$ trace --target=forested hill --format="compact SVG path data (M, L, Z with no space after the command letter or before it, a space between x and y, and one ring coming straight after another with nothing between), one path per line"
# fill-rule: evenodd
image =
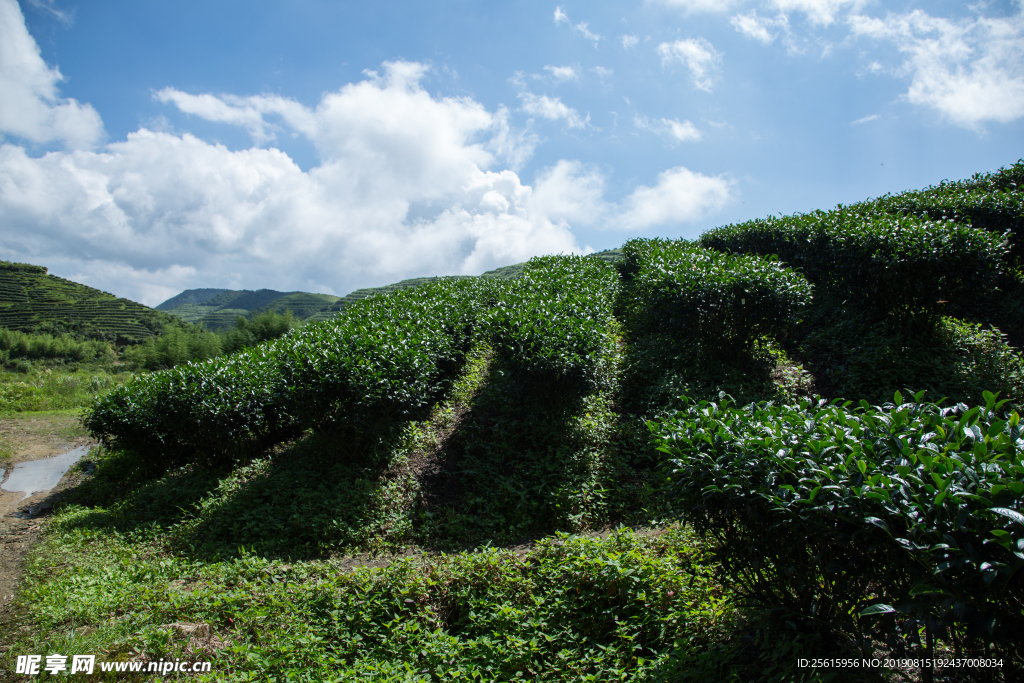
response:
M166 313L94 288L49 274L45 266L0 261L0 327L31 333L70 334L78 338L111 341L120 345L141 341L158 335L165 325L175 320Z

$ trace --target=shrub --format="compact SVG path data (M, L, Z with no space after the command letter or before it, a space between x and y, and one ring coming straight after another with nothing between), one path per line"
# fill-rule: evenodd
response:
M615 345L613 330L613 301L619 285L615 268L600 259L576 256L549 256L531 259L519 277L506 283L496 280L489 281L495 306L488 312L487 324L493 348L514 374L534 388L559 396L594 390L600 383Z
M225 332L220 335L222 347L227 354L238 350L280 337L296 327L296 322L290 309L283 314L279 314L272 311L265 311L254 314L250 320L242 316L237 316L234 328Z
M1007 257L1009 265L1020 268L1024 254L1024 188L1007 191L988 188L976 189L965 183L944 183L939 186L916 192L908 192L880 198L874 202L875 206L889 213L915 216L929 220L950 221L967 224L1000 235L1009 234L1011 247Z
M1024 624L1024 481L1024 441L1018 413L1005 414L991 393L983 407L943 407L922 401L923 391L905 404L898 392L894 403L878 407L806 401L796 406L750 405L744 408L701 402L649 426L660 448L673 459L672 494L679 514L717 542L723 569L747 598L806 626L861 636L875 628L896 643L895 619L926 626L964 650L996 642L1007 654L1020 647Z
M343 315L309 326L282 339L285 373L293 404L307 426L325 427L334 424L408 417L434 403L443 394L465 360L477 330L477 282L458 279L442 279L409 289L370 297L350 306Z
M0 327L0 355L4 360L17 358L32 359L62 359L74 361L112 361L113 353L109 343L91 340L87 341L77 340L68 335L32 334Z
M902 387L927 390L932 397L945 397L954 402L979 403L985 390L998 392L1015 406L1024 405L1024 359L998 330L944 316L938 319L933 326L910 333L878 324L868 312L843 307L833 300L817 301L807 312L802 323L801 353L834 396L881 402Z
M619 308L630 336L665 333L696 340L705 356L711 358L729 358L746 352L757 337L782 337L800 310L811 299L811 286L804 277L775 261L754 256L727 254L707 249L682 241L635 239L624 244L620 271L625 282Z
M433 402L462 362L474 331L475 304L473 283L443 279L420 288L369 298L350 307L344 315L302 329L282 338L203 363L191 363L138 378L97 402L83 420L88 430L107 445L144 454L159 469L195 460L215 467L248 457L309 427L324 427L404 416Z
M941 312L942 302L965 302L993 288L997 278L1004 270L1008 249L1006 237L952 221L937 221L841 207L832 211L757 220L715 229L702 234L699 245L731 253L774 255L801 271L809 280L841 301L905 320L922 312L929 317Z
M126 347L122 354L123 358L135 368L153 370L173 367L191 361L204 361L221 355L222 349L219 335L191 325L184 327L177 324L170 324L165 326L159 337L148 339L142 343Z
M975 227L1001 234L1009 232L1011 248L1009 259L1013 268L1024 266L1024 159L992 173L976 173L971 179L959 181L945 181L922 190L884 196L862 204L888 212L971 224Z
M199 363L189 363L136 378L96 401L82 419L90 433L109 447L129 450L144 458L157 471L195 461L211 466L223 465L285 439L297 431L297 419L289 410L288 395L281 368L281 352L277 345L270 343L248 349L230 356Z

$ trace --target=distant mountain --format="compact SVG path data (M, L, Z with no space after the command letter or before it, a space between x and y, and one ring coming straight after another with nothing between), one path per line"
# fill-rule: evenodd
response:
M83 339L100 339L122 344L138 342L158 335L165 325L175 321L171 315L90 287L49 274L46 267L28 264L0 261L0 327L27 332L58 334L68 333Z
M238 316L249 317L255 312L267 310L282 314L290 310L298 319L306 319L328 308L341 298L333 295L298 292L283 292L267 289L255 290L233 290L208 288L187 290L156 307L191 323L202 323L207 329L220 330L233 326Z
M169 311L177 307L188 304L201 304L209 300L218 295L232 290L211 288L206 288L202 289L192 289L186 290L162 303L155 307L156 310Z

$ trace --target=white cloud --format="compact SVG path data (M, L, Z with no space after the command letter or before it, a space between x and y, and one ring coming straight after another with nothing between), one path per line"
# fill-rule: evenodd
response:
M553 221L566 221L573 224L589 225L595 223L608 212L609 208L604 199L606 180L596 167L585 166L579 161L560 160L555 166L543 169L538 173L534 183L533 204L536 209Z
M854 35L889 41L904 55L904 63L894 72L899 76L909 76L912 82L904 96L908 102L934 109L954 124L974 128L987 121L1009 122L1024 116L1024 12L1018 4L1016 13L1004 16L951 19L931 16L920 10L902 14L891 14L882 19L856 15L849 19Z
M863 117L852 121L850 125L859 125L880 119L880 115L876 114L872 114Z
M511 170L491 171L499 156L514 157L530 152L536 139L510 128L506 109L492 114L470 98L433 98L418 85L422 66L399 62L385 65L384 72L325 95L313 110L284 98L184 97L177 91L165 91L162 97L196 115L241 126L259 135L265 130L252 112L273 112L281 126L311 137L322 163L305 173L279 149L230 150L187 134L179 136L142 129L98 152L55 152L33 159L19 145L0 145L0 222L9 227L0 237L0 249L11 258L61 266L63 272L87 274L91 284L155 304L177 289L200 286L265 287L342 292L369 284L381 284L417 274L474 273L544 253L581 251L565 218L550 219L534 204L533 191Z
M706 39L702 38L679 40L671 43L665 42L658 45L657 51L661 58L663 66L669 65L677 62L686 66L690 72L696 87L702 90L710 91L714 81L712 73L720 62L720 55Z
M543 69L551 74L551 76L555 81L562 82L570 80L578 80L579 77L575 69L571 66L544 66Z
M836 21L839 14L846 10L857 11L866 4L868 0L771 0L770 4L781 13L786 14L794 12L803 12L808 18L813 24L830 25Z
M581 22L576 24L572 24L568 16L565 12L562 6L557 6L554 12L554 23L557 25L564 23L570 26L573 32L578 34L594 43L595 49L602 38L599 34L595 34L589 30L587 22Z
M661 225L698 220L711 213L721 209L734 198L733 182L722 176L706 176L681 166L660 173L655 187L639 186L626 200L617 221L623 228L638 231Z
M528 129L514 129L509 121L510 114L508 109L502 106L495 112L492 137L484 144L485 149L495 154L497 158L505 162L512 170L517 172L532 155L539 141L537 135Z
M733 6L737 4L737 0L649 0L647 1L683 10L686 14L705 12L711 13L726 12Z
M698 141L704 136L691 121L685 120L681 122L677 119L671 119L663 118L654 120L638 115L634 119L634 124L637 128L650 131L662 136L673 144L681 142Z
M39 48L27 29L23 15L16 0L0 0L0 135L23 138L34 143L44 144L58 141L72 149L93 148L104 135L102 122L97 112L88 104L82 105L74 99L59 97L57 85L63 78L58 69L48 67L41 56Z
M639 41L639 37L636 35L622 35L620 39L624 49L628 50L631 49L637 45Z
M589 123L589 114L584 118L580 117L578 111L566 105L557 97L552 98L546 95L539 96L529 92L522 92L518 96L522 101L521 110L528 114L550 120L565 120L567 125L571 128L585 128Z
M573 26L573 30L581 35L585 38L594 42L596 48L598 42L603 38L603 37L588 30L588 22L582 22Z
M45 264L54 272L152 305L190 287L272 288L341 293L417 275L477 273L539 254L584 251L572 231L578 224L625 231L696 219L731 198L730 181L676 168L662 174L654 187L639 187L621 204L605 201L605 177L594 167L565 159L538 173L532 187L506 166L524 163L538 141L532 131L513 128L507 108L490 111L470 97L434 97L420 85L427 67L411 62L392 62L361 80L324 94L313 107L277 95L240 96L161 89L154 98L194 116L242 128L262 143L284 134L304 136L317 150L318 164L305 172L285 153L271 146L234 150L188 135L143 128L97 150L53 151L34 157L21 144L0 143L0 250L5 258ZM556 98L523 93L523 108L582 128L588 121ZM55 85L59 77L42 62L35 43L27 33L27 50L49 85L44 102L52 109L65 105ZM10 21L24 27L22 16L0 13L0 36L16 35ZM0 104L19 88L0 80ZM0 8L11 10L10 0L0 0Z
M735 29L746 37L756 40L765 44L771 44L779 35L774 29L788 30L788 21L785 15L780 15L774 19L758 16L756 10L752 10L749 14L739 14L732 17L729 21Z
M603 80L611 75L615 72L613 70L602 66L594 66L591 70L598 75L599 78Z

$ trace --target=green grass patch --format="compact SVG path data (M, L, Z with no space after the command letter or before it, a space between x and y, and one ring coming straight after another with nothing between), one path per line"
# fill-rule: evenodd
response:
M85 529L80 521L92 511L77 507L63 511L52 523L50 534L30 564L24 597L33 607L15 652L95 653L105 659L213 659L213 673L203 680L263 680L474 680L592 681L597 680L657 680L672 658L706 648L729 630L733 616L726 591L715 581L701 542L677 528L649 538L622 529L603 539L561 535L549 537L524 554L492 547L473 552L399 560L384 568L352 568L338 561L291 563L248 555L226 562L198 563L165 552L159 537L141 530L127 535ZM204 625L212 629L206 652L173 624Z

